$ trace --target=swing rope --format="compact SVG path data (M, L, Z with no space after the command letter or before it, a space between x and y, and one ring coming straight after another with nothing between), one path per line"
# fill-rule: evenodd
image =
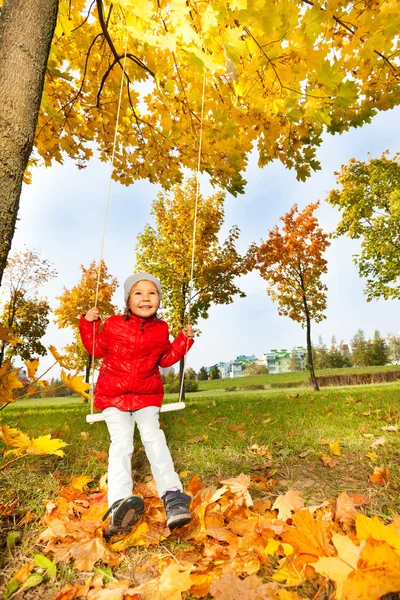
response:
M111 190L112 176L114 168L114 162L120 114L124 78L127 54L128 39L128 35L126 35L124 55L118 102L116 121L113 143L112 152L111 166L105 205L103 229L101 239L100 251L98 267L94 306L97 307L98 302L101 273L102 260L103 256L105 238L110 196ZM94 356L95 348L95 322L93 322L93 336L92 353L91 376L91 390L90 394L91 400L91 405L90 414L93 415L94 409L94 389L95 367L95 360Z
M105 205L103 230L101 240L99 261L95 294L95 301L94 306L97 307L101 274L101 268L104 246L109 205L114 161L122 98L123 83L124 79L127 54L128 34L126 38L123 64L115 128L109 182ZM199 143L196 178L196 190L192 244L191 267L189 286L188 317L188 325L191 325L191 303L193 288L196 236L198 204L200 184L199 180L201 161L203 130L203 125L206 79L206 75L204 72L202 95ZM96 329L95 322L93 322L92 365L91 366L90 415L87 416L87 422L92 423L103 418L101 415L94 415L94 407L95 361L94 357ZM177 409L184 408L184 403L182 403L182 398L189 340L187 338L182 377L180 389L179 400L175 407Z
M188 317L188 325L191 325L191 304L193 289L194 268L195 256L196 236L197 222L198 204L200 185L199 177L200 173L201 159L202 149L203 129L204 105L205 101L206 74L204 73L202 94L200 130L198 154L196 178L196 191L194 213L193 233L192 240L192 245L191 268L189 286ZM184 386L184 379L186 367L189 340L187 338L186 343L186 348L184 358L182 377L179 396L179 402L182 401Z

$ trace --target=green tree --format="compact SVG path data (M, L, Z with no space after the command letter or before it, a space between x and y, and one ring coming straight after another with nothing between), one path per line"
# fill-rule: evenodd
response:
M198 185L196 177L191 177L182 185L176 185L172 194L160 193L152 205L152 213L155 226L147 225L139 236L136 248L136 269L149 272L158 277L162 284L162 304L172 335L176 336L188 322L190 305L190 322L195 327L200 318L207 319L211 304L231 304L234 296L244 297L245 295L236 284L236 278L248 270L247 262L236 250L235 245L240 230L235 226L231 228L225 241L220 242L218 236L224 221L224 194L218 193L205 198L198 193ZM196 233L194 255L192 245L196 199L197 206ZM180 362L180 382L182 377L184 362L184 357ZM191 286L191 270L193 258L193 281Z
M197 376L197 380L200 381L208 380L208 374L205 367L203 366L202 366L199 371L198 375Z
M337 207L342 214L342 218L337 227L337 235L345 234L352 238L361 240L361 253L354 258L359 270L359 275L367 279L365 292L368 301L378 298L391 299L400 299L400 154L396 154L391 160L385 152L380 159L370 158L366 163L353 159L337 173L337 183L341 188L330 191L327 200L331 205Z
M313 352L314 368L320 370L329 368L328 351L327 347L323 340L321 334L318 339L318 345L313 347Z
M216 379L220 379L221 377L220 371L216 365L215 365L210 369L209 379L215 380Z
M185 372L185 379L189 380L196 381L197 378L196 373L193 368L187 368Z
M400 335L397 335L393 334L389 336L389 352L390 362L394 363L395 364L399 364L400 362Z
M303 212L298 212L298 208L295 204L290 211L280 219L283 223L282 232L276 225L270 232L266 242L262 241L260 247L252 246L249 251L249 256L253 256L253 263L268 284L267 292L278 305L278 314L286 316L299 323L306 329L307 351L307 361L311 379L315 390L319 390L318 382L314 371L311 337L311 321L320 322L325 318L324 312L326 308L326 286L322 281L322 277L327 271L327 262L324 256L324 252L330 245L328 234L321 229L314 213L320 203L307 205Z
M39 289L58 274L49 260L43 259L39 251L27 249L23 251L16 251L9 257L4 275L2 288L5 298L0 318L0 322L8 327L12 327L17 335L27 343L7 348L6 342L2 342L0 349L0 367L3 361L6 352L9 357L19 354L26 359L32 357L32 353L42 355L47 353L40 340L45 333L49 320L50 307L46 298L39 297ZM35 322L35 314L37 314L37 318Z
M117 308L111 301L118 286L117 280L109 272L103 259L100 266L100 278L98 271L98 266L93 260L88 269L81 265L82 276L78 284L74 286L69 290L64 287L63 292L58 298L59 304L54 313L59 328L71 328L73 333L73 342L65 346L63 350L70 367L78 371L85 370L85 381L89 382L92 359L81 342L79 334L79 317L95 304L97 282L99 278L97 306L103 320L116 312Z
M371 351L373 364L377 366L384 365L388 364L389 360L389 348L386 342L381 336L379 331L375 329L372 345Z
M351 342L352 354L352 361L355 366L368 366L372 364L372 361L369 342L365 339L365 335L363 330L359 329L353 338Z

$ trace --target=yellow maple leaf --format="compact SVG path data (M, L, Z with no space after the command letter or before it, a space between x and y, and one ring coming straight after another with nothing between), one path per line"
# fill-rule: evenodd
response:
M384 541L400 552L400 536L394 524L386 525L380 521L380 519L376 516L371 518L359 513L356 519L356 535L359 540L366 540L370 537L378 541Z
M60 449L68 445L63 440L56 438L52 439L49 433L34 439L30 440L30 444L26 451L29 454L41 455L52 454L62 457L66 454Z
M0 340L12 345L16 345L17 343L22 344L26 343L25 342L25 341L13 335L13 328L7 327L0 323Z
M94 480L90 477L89 476L82 475L72 479L71 486L73 488L83 491L87 484Z
M158 580L154 578L147 582L129 591L132 593L140 594L148 600L181 600L182 596L182 592L188 591L192 584L190 573L191 567L185 568L178 564L173 563L166 567Z
M26 360L25 363L27 370L28 378L30 379L34 379L37 370L39 365L39 360L38 358L31 361L32 360Z
M336 442L330 443L329 444L330 452L332 455L339 456L341 455L341 453L339 445L339 440L334 441Z
M357 568L349 577L343 586L343 597L347 599L362 600L376 600L392 592L398 592L400 589L400 557L392 547L385 542L377 543L372 539L368 539L363 547Z
M63 369L61 372L61 378L64 384L68 387L74 391L78 393L83 397L88 400L90 400L90 395L85 391L91 388L90 384L85 382L83 376L76 375L72 376L69 374L67 375Z
M22 450L26 450L29 446L31 442L30 438L26 434L15 428L12 428L4 424L0 423L0 435L8 447L21 449Z
M67 362L65 357L59 354L55 347L51 345L49 348L48 348L51 353L55 359L60 365L61 367L68 368Z
M338 555L334 557L320 557L317 562L312 564L316 572L332 580L336 583L336 596L338 600L341 600L343 593L343 585L351 573L356 569L358 561L361 555L362 546L358 546L348 537L333 532L332 537L332 541L336 548Z
M23 386L22 382L18 379L19 369L11 370L11 363L8 359L0 368L0 405L2 404L11 403L15 401L15 399L12 393L12 389L22 388Z

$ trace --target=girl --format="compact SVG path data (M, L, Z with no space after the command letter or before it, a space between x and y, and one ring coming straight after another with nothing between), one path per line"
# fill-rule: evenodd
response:
M193 331L191 326L186 326L174 341L170 343L167 323L157 317L161 294L160 281L149 273L140 272L129 276L124 285L126 307L124 316L109 316L100 332L100 315L97 308L92 308L80 318L79 327L83 344L90 355L93 351L93 335L95 336L94 358L104 358L96 384L94 406L103 412L111 440L109 452L108 481L108 510L103 520L110 514L109 536L129 531L142 515L145 507L142 498L132 495L133 485L131 467L134 428L137 424L158 492L164 503L168 528L180 527L192 519L188 508L191 498L182 492L182 485L174 467L164 434L159 425L159 408L162 404L164 392L159 367L168 367L179 361L193 344Z

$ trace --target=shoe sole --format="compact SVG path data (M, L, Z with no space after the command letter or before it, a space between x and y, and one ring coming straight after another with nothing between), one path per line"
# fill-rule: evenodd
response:
M144 512L144 504L143 500L139 497L134 497L126 499L126 501L130 506L123 518L120 526L114 526L110 525L107 532L107 538L120 534L129 532L133 527L141 518Z
M172 517L167 521L167 525L171 530L182 526L187 524L188 523L192 520L192 516L190 514L188 515L177 515Z

